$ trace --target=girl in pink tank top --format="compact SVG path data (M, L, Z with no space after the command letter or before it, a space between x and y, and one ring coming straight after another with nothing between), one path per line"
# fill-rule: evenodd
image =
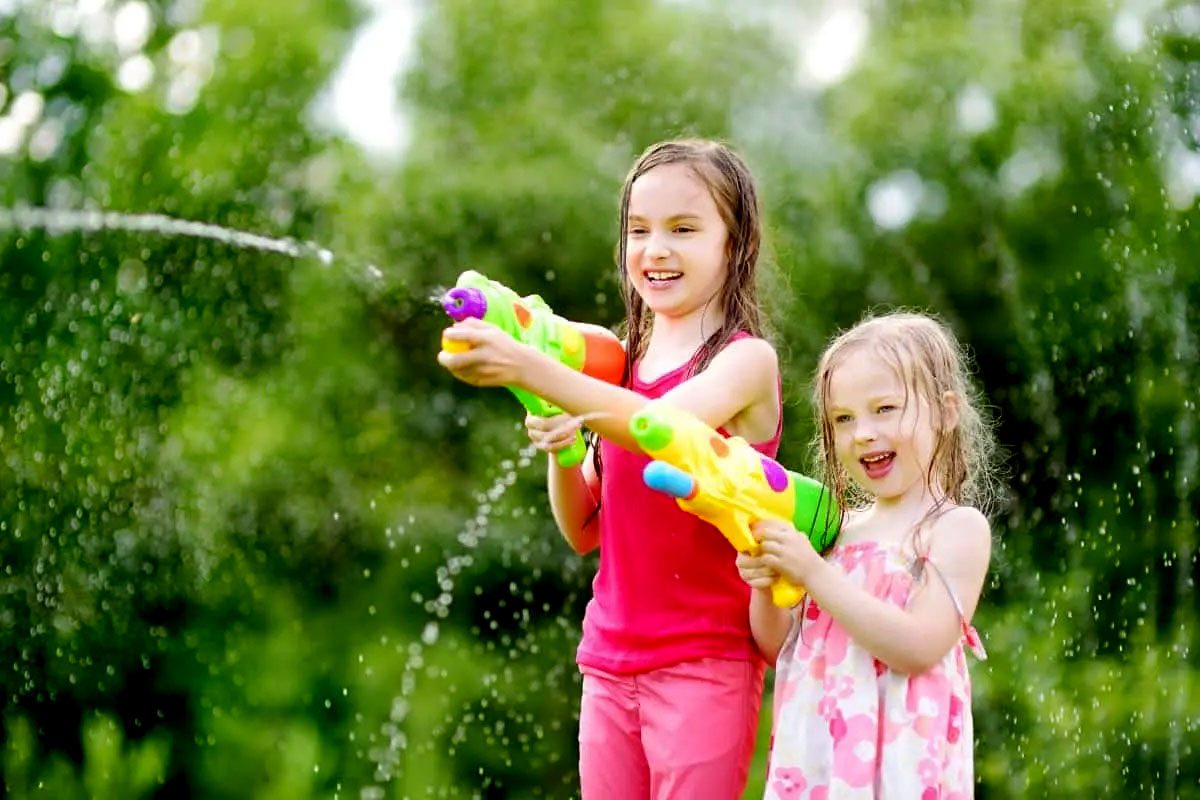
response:
M564 468L548 458L548 485L553 515L568 544L580 555L599 548L599 562L576 659L584 676L579 736L581 789L585 800L663 798L731 800L742 795L757 730L763 667L748 624L749 587L738 577L734 550L717 530L643 484L642 469L648 461L629 432L629 419L651 399L663 397L727 435L738 435L772 458L781 439L782 401L777 355L764 336L755 283L761 236L760 213L753 180L743 160L725 145L707 140L679 140L654 144L641 155L627 176L621 196L618 266L626 309L626 373L623 388L593 379L515 341L496 327L468 318L444 333L470 347L463 352L439 354L439 361L461 380L477 385L520 387L566 410L563 417L526 419L530 440L550 455L572 443L582 421L598 436L582 466Z

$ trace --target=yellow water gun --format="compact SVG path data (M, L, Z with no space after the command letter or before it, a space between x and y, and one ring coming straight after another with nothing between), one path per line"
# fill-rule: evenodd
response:
M726 438L690 413L658 400L652 401L630 419L630 431L643 451L654 459L644 470L643 479L649 487L674 497L681 508L713 524L738 551L755 555L761 550L749 527L759 519L786 519L807 536L818 553L832 545L840 529L841 513L829 490L819 482L786 469L772 459L757 452L741 437ZM791 608L801 601L806 590L781 578L772 583L772 600L778 607Z

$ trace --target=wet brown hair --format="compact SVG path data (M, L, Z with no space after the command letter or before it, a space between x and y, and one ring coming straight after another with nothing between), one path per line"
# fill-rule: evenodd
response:
M630 169L621 192L619 216L620 222L617 256L617 267L626 313L626 381L631 374L632 366L645 352L653 316L629 279L627 268L628 215L632 188L637 179L656 167L673 164L686 164L709 190L728 232L726 243L727 272L718 299L724 313L723 325L707 336L691 366L691 375L702 371L736 332L745 331L760 337L765 335L766 328L759 305L756 275L762 239L761 211L753 179L743 159L724 143L706 139L678 139L656 143L645 150Z
M947 504L972 505L987 514L1000 497L995 438L980 395L971 378L968 356L948 326L932 315L905 311L899 311L869 316L832 340L822 355L814 377L812 399L818 427L813 449L816 469L842 508L863 507L870 499L854 484L836 457L833 426L828 407L831 375L850 358L866 353L880 357L889 364L909 392L917 394L930 406L935 424L934 447L925 480L934 496L934 506L917 525L917 531L947 508ZM946 392L957 397L957 423L949 428L935 423L947 415Z

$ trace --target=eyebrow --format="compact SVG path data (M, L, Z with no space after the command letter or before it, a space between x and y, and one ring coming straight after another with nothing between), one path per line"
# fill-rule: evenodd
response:
M668 222L689 221L698 221L702 218L700 214L692 212L684 212L686 213L674 214L666 218ZM631 221L645 221L648 219L645 215L630 213L627 218Z
M868 405L885 401L904 400L905 395L900 393L886 393L884 394L872 395L867 398ZM853 411L849 407L830 403L827 407L831 413L837 411Z

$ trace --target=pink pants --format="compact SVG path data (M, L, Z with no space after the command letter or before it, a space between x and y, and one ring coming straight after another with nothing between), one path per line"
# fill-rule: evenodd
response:
M616 675L583 666L583 688L579 734L582 800L735 800L741 797L755 744L763 680L763 665L759 662L706 659L634 675Z

